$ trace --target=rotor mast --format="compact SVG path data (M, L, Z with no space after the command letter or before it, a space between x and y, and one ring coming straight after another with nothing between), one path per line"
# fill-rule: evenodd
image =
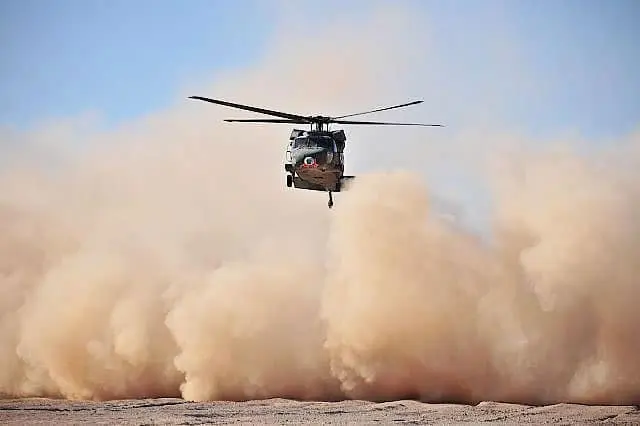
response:
M311 117L311 124L310 122L311 131L317 131L321 132L324 131L328 131L330 117L316 116L315 117Z

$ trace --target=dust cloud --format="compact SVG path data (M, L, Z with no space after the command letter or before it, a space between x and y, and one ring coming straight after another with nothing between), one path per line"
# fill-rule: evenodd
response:
M431 207L432 192L420 176L409 171L362 174L329 212L322 194L288 191L281 181L281 147L263 143L270 130L188 127L178 118L166 117L145 127L96 136L119 141L67 158L63 168L21 161L3 171L0 184L0 276L3 296L0 303L0 394L10 397L43 396L88 399L175 396L198 400L286 397L309 399L364 398L378 400L410 397L430 401L480 401L638 403L640 393L640 314L637 307L640 246L639 138L631 136L617 152L581 157L567 149L505 158L486 179L494 183L494 240L486 242L453 222L442 220ZM240 169L229 160L233 152L250 152L242 160L252 166ZM183 135L179 143L165 135Z
M43 396L82 399L178 396L190 400L236 400L275 397L328 400L351 398L473 402L481 399L543 404L559 401L624 404L640 402L640 283L640 138L634 134L609 153L579 154L569 149L503 155L491 149L488 156L500 159L480 176L492 187L493 227L490 242L435 213L433 188L416 169L360 173L348 192L337 194L333 211L326 208L326 194L286 189L282 164L288 128L221 125L232 112L186 100L192 93L305 113L339 105L348 113L400 93L398 71L412 69L413 33L405 30L412 14L389 14L384 6L364 25L347 21L318 29L311 42L307 30L285 40L261 67L222 78L215 87L188 93L167 111L106 131L93 131L91 123L61 123L32 132L0 136L4 154L0 176L0 395L7 397ZM329 59L316 69L300 62L295 52L312 51ZM448 143L441 139L427 146L419 141L407 153L427 157L425 151ZM506 145L514 149L522 145L515 136ZM460 146L483 146L471 137ZM309 87L309 80L327 83Z

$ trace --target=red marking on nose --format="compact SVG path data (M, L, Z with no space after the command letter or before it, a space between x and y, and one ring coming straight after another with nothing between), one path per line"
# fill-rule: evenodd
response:
M311 157L306 157L303 161L302 167L316 167L318 166L315 160L315 158Z

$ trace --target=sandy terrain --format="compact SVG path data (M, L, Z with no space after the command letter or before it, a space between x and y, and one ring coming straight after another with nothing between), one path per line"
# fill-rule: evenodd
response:
M477 405L428 404L412 401L398 401L382 403L374 403L363 401L323 402L300 402L282 399L242 402L226 402L192 403L177 399L154 399L101 402L73 401L42 399L0 400L0 424L76 424L80 423L103 424L195 424L248 423L273 424L310 422L327 424L332 423L456 423L477 422L579 424L598 422L621 424L640 424L640 409L633 406L590 406L570 404L561 404L538 407L503 403L483 402Z

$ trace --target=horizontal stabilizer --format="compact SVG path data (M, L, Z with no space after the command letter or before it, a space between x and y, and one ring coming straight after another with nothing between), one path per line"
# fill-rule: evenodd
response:
M341 192L349 189L349 186L352 180L355 179L355 176L342 176L340 180L340 188L336 191L334 192Z

